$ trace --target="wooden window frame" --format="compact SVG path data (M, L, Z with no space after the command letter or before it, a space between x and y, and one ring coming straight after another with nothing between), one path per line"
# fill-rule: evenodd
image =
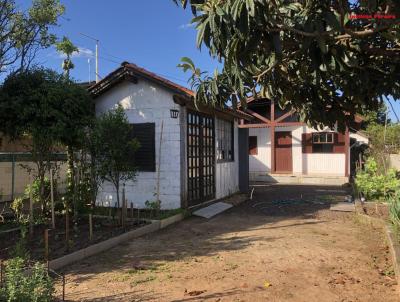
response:
M332 132L314 132L316 133L312 133L312 144L334 144L334 133ZM321 137L322 135L326 135L326 141L321 141ZM328 141L328 136L332 137L331 138L331 141ZM320 138L316 141L315 138L319 138L318 137Z
M334 153L334 150L335 136L334 132L314 132L316 133L312 133L312 153L317 154L330 154ZM322 135L326 135L325 141L321 140L321 136L324 136ZM320 138L316 140L315 138Z

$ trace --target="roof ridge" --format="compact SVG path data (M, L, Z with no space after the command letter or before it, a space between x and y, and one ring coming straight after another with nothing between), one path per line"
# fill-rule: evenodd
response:
M174 87L179 90L183 91L188 94L192 96L194 96L194 92L190 89L185 87L170 80L153 72L146 69L145 68L133 63L127 61L123 61L121 65L122 67L133 69L146 74L151 77L155 78L161 81Z

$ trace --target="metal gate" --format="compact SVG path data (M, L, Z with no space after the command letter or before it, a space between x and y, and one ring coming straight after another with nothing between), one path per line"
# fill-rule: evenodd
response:
M190 207L215 198L215 147L214 138L215 134L214 121L212 117L196 112L188 112L187 119L187 136L188 184L188 206Z

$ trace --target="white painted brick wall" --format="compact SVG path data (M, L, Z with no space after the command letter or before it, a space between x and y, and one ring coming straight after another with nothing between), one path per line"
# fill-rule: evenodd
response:
M179 118L173 120L170 116L170 109L180 109L173 101L173 93L161 86L140 78L137 84L126 82L119 84L96 99L96 115L114 108L119 104L123 105L130 123L136 123L155 122L156 132L156 168L158 168L160 132L161 122L163 120L164 124L161 154L160 177L160 195L161 205L163 209L171 209L181 207L180 184L180 131ZM155 192L156 194L157 172L139 172L135 182L130 182L126 184L126 195L128 203L133 202L135 205L144 208L146 200L152 201L156 200ZM108 200L113 205L116 201L116 194L114 188L109 184L105 183L100 191L97 202L107 204Z

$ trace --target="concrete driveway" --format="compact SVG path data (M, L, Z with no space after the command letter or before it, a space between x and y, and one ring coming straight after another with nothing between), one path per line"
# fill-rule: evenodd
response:
M359 223L353 213L329 212L330 203L343 200L348 191L337 187L306 186L258 185L255 189L253 200L235 207L209 220L192 217L159 232L138 239L75 265L67 269L67 300L72 301L289 301L319 302L324 301L388 301L398 301L389 252L380 231Z

